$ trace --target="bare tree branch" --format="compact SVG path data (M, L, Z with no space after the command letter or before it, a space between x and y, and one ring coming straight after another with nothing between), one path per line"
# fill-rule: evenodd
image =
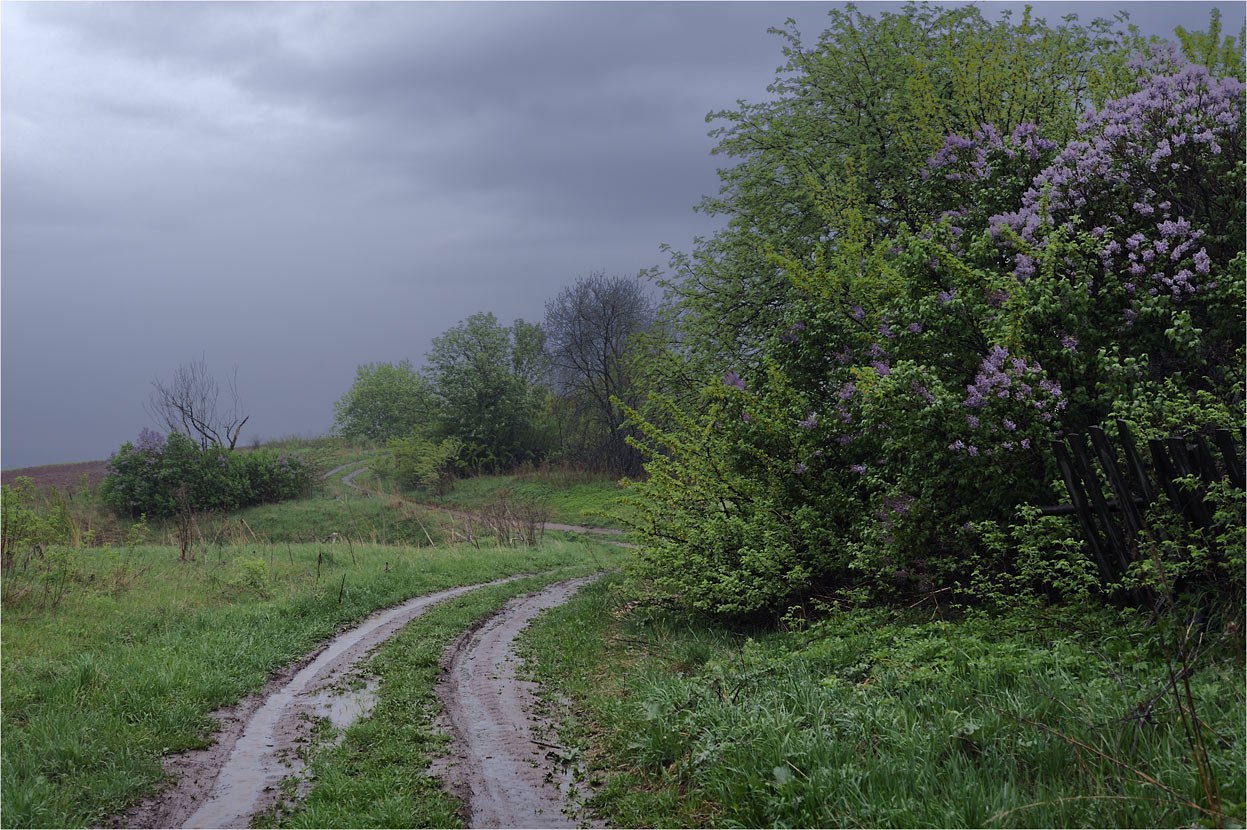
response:
M242 429L250 416L243 414L237 387L237 366L228 379L229 409L219 406L220 390L217 382L209 372L205 361L202 357L197 361L179 366L170 382L157 379L152 382L153 392L146 407L150 415L169 432L180 432L198 441L202 447L221 446L234 450Z

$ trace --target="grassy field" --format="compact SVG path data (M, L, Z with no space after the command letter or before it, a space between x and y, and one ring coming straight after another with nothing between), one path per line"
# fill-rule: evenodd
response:
M540 619L523 642L563 721L559 742L587 769L599 819L614 826L1242 826L1247 752L1241 621L1212 616L1187 675L1171 660L1185 631L1177 614L1152 619L1103 609L1064 608L939 616L886 609L844 609L812 622L794 619L779 629L731 630L702 619L626 603L608 579ZM0 660L3 671L3 754L0 826L70 826L102 823L161 783L160 757L211 741L211 711L260 688L266 677L372 611L416 595L513 574L532 576L454 599L417 620L372 657L368 670L380 680L378 705L336 745L311 750L315 786L299 804L261 818L261 824L284 826L456 826L455 804L427 774L427 757L443 741L431 723L438 657L447 641L513 596L554 580L623 564L627 551L589 542L548 540L536 549L444 543L455 538L453 518L394 495L364 496L331 480L317 497L203 519L193 562L179 562L177 548L142 543L164 532L120 527L111 546L51 546L5 575ZM506 498L543 500L557 522L598 525L620 491L613 482L545 473L461 480L445 506L474 511ZM370 461L369 449L304 442L322 468Z
M1209 776L1201 780L1169 679L1164 625L1106 611L1023 613L941 620L878 609L843 612L803 630L734 632L694 619L621 609L601 582L540 620L526 636L526 647L545 684L574 701L560 739L589 759L599 817L612 826L886 826L890 827L1243 826L1245 767L1242 636L1210 631L1189 683L1209 760Z
M166 547L54 549L10 576L2 630L3 692L3 780L0 792L0 822L5 826L77 826L101 823L159 783L161 755L203 745L210 740L210 712L258 689L271 672L308 652L318 643L377 609L416 595L518 573L542 573L551 578L596 571L610 554L591 552L582 544L549 542L537 549L409 548L363 544L204 546L194 562L178 562L176 550Z

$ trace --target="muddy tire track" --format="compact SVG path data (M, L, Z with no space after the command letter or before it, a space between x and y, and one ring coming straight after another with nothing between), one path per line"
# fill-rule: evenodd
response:
M549 747L536 735L536 684L516 677L520 661L514 650L514 639L543 611L560 605L600 575L555 583L538 592L511 600L499 613L461 635L447 652L445 674L437 689L454 739L450 757L439 770L449 789L463 801L463 818L468 827L493 828L558 828L578 826L567 798L570 774L559 775L546 758Z
M371 709L371 690L345 695L334 692L370 651L397 633L402 627L437 604L472 591L522 578L516 576L450 589L414 598L371 615L357 626L341 634L304 660L277 673L258 694L252 695L232 707L213 713L222 726L212 747L166 758L165 771L176 780L171 788L142 803L115 822L118 827L197 827L242 828L250 826L251 818L279 803L281 779L298 772L302 765L296 750L308 741L316 717L343 713L341 725Z

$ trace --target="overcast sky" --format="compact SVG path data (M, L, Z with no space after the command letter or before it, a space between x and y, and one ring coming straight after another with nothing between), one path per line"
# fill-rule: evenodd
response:
M822 30L829 3L28 3L8 1L0 7L0 458L3 468L103 458L152 422L144 409L153 381L202 356L222 379L236 365L239 390L251 419L243 439L322 434L331 427L333 402L349 388L359 363L408 359L420 366L432 338L478 310L540 323L546 302L564 286L595 271L627 275L667 262L660 243L682 250L718 226L692 208L719 187L706 113L763 97L782 60L779 40L766 31L793 16L809 42ZM1169 34L1175 24L1202 29L1212 3L1039 3L1040 13L1052 20L1076 10L1083 22L1125 8L1146 33ZM1229 32L1242 26L1244 4L1222 3ZM990 19L1011 4L982 4ZM863 8L895 10L900 4L858 3Z

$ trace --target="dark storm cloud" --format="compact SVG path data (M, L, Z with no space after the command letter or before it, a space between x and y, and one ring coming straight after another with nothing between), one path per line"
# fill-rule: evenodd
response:
M694 235L712 233L718 222L691 209L719 184L705 113L763 97L782 60L781 41L765 32L792 15L809 43L823 27L828 5L763 3L4 3L1 8L2 222L3 466L102 457L149 422L142 408L153 380L202 355L222 378L235 364L253 436L322 432L360 362L423 358L432 338L476 310L540 321L545 301L578 277L599 269L625 275L665 262L661 242L687 251ZM1132 4L1135 21L1158 32L1206 25L1208 5ZM1040 4L1047 15L1111 16L1114 5ZM1227 8L1227 30L1237 32L1243 9ZM994 19L1002 4L984 4L985 15ZM871 11L900 9L892 3L866 6Z

